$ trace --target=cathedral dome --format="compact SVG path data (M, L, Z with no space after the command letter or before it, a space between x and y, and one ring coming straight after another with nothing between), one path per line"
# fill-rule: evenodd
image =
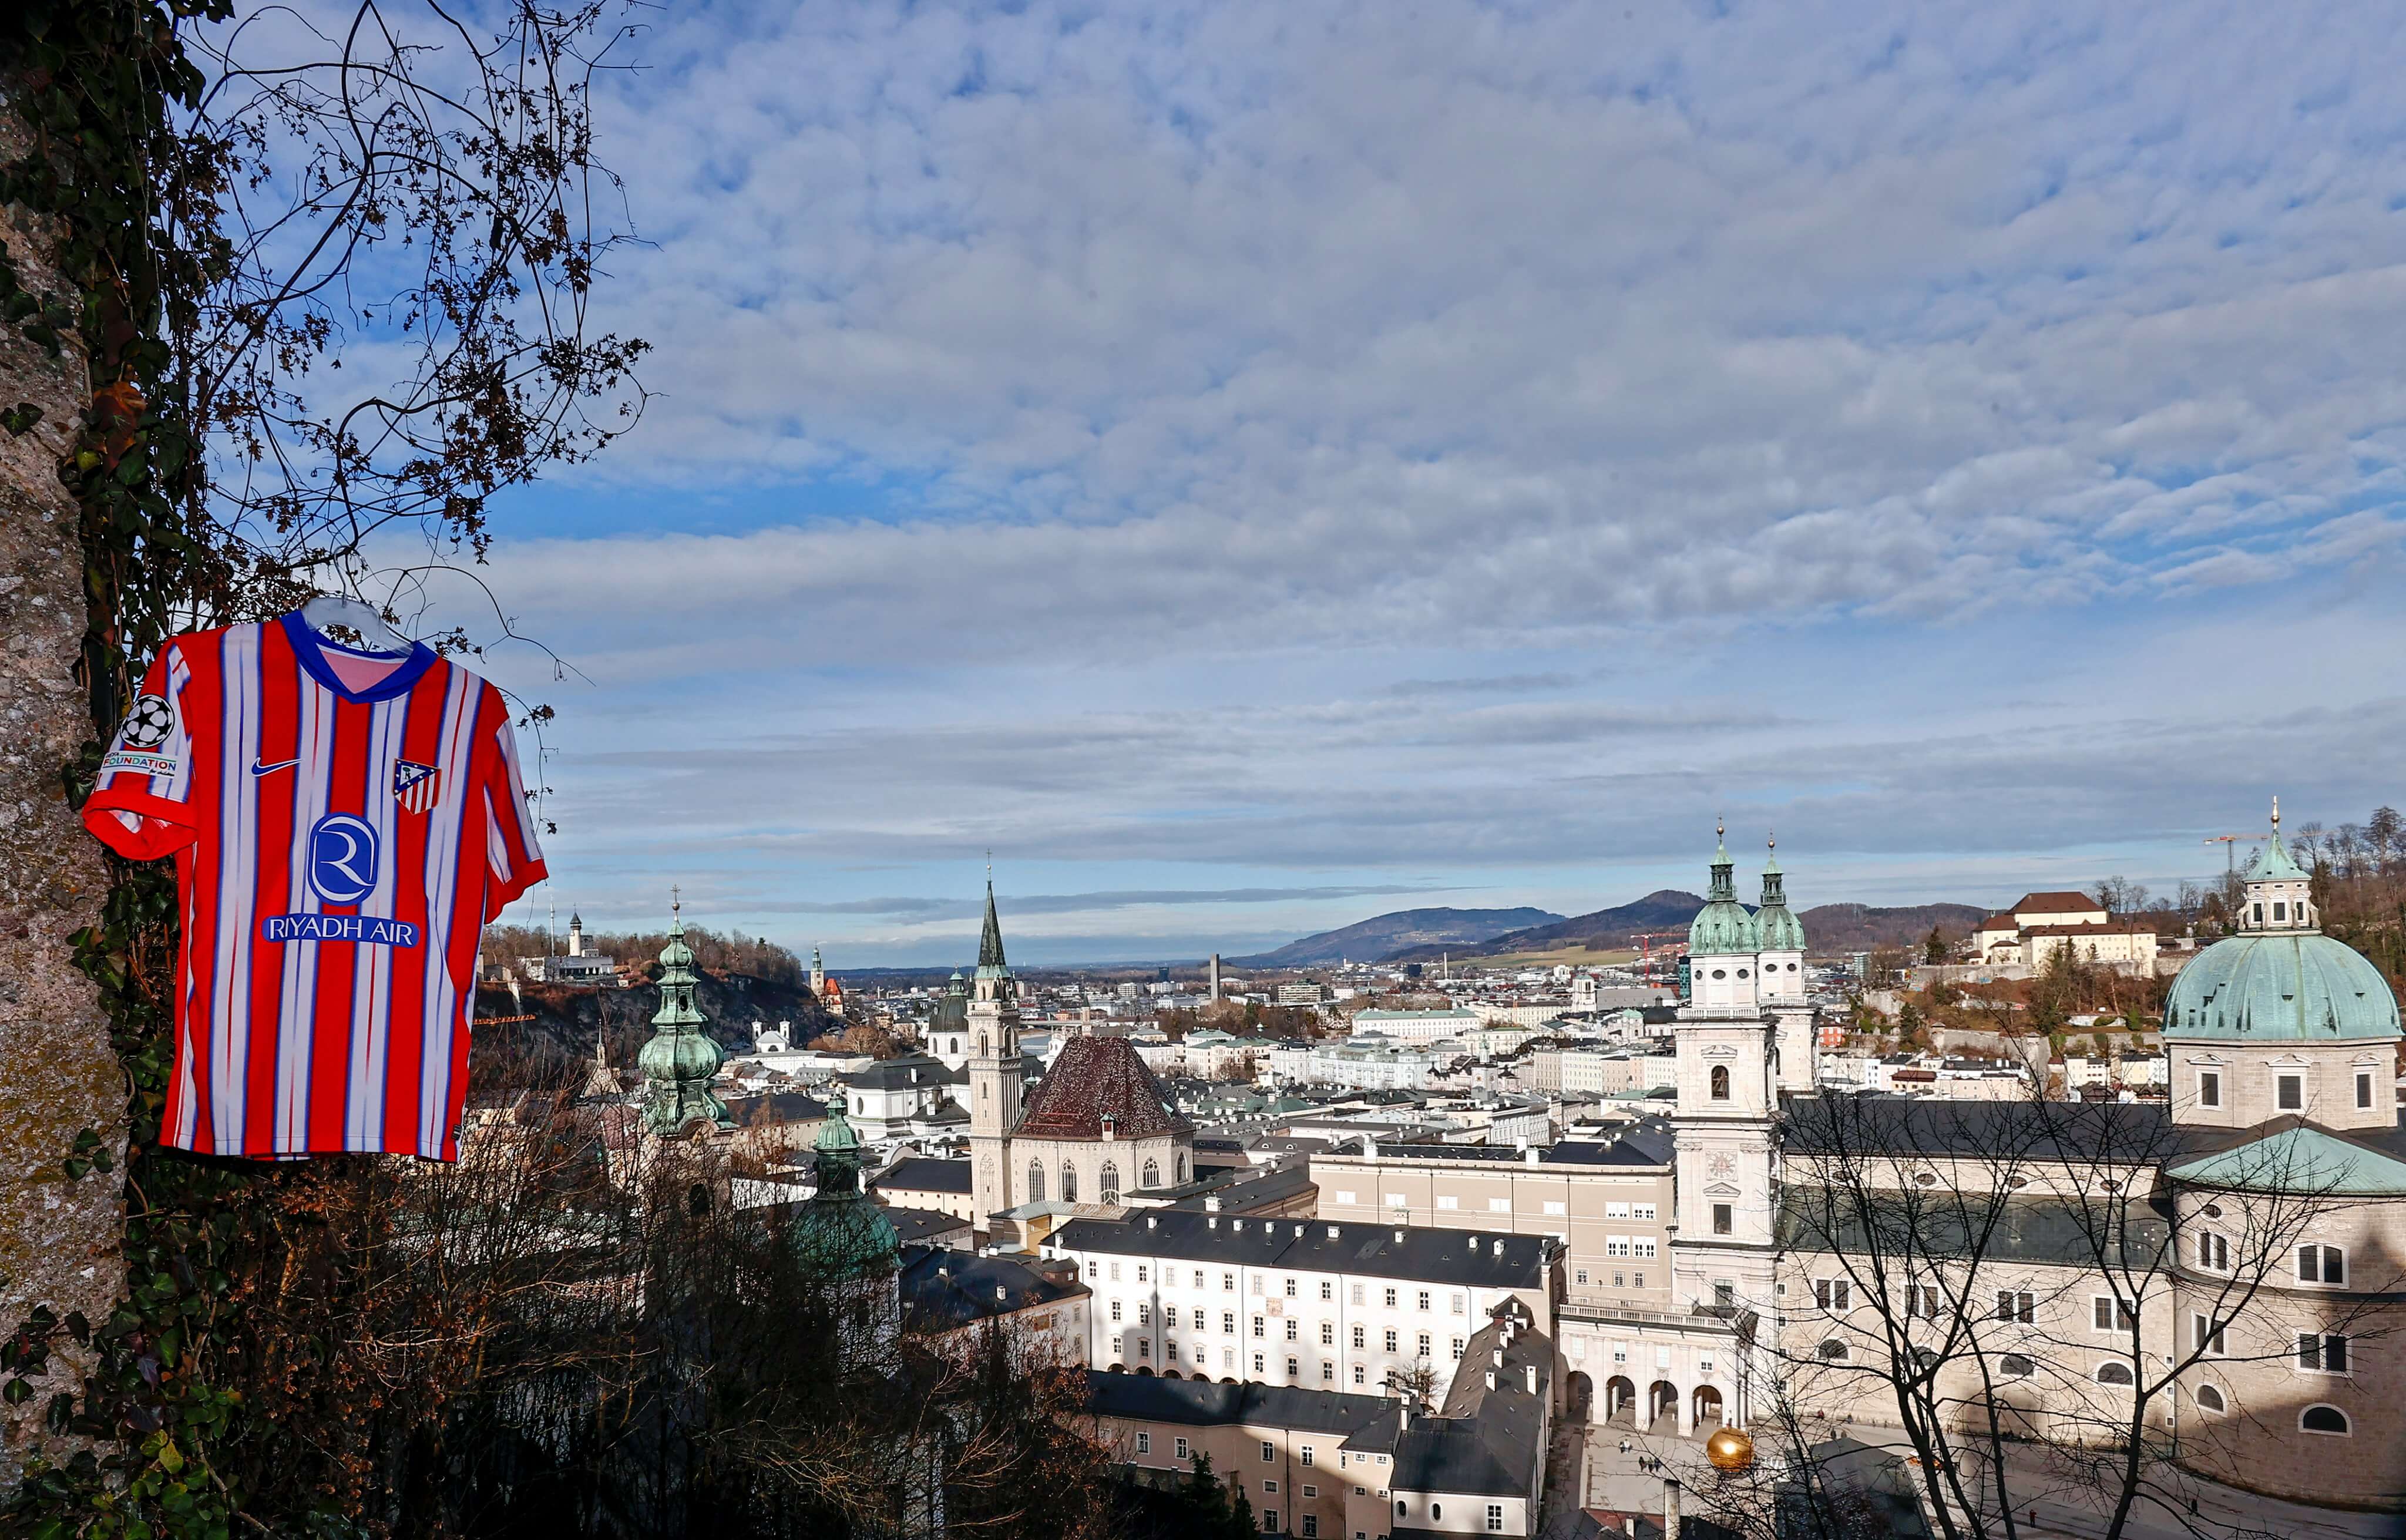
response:
M2397 1038L2401 1032L2397 998L2377 968L2363 955L2336 939L2311 932L2231 937L2207 947L2175 977L2167 1004L2164 1031L2168 1038L2290 1041Z
M1752 954L1762 950L1756 919L1735 899L1732 860L1723 842L1718 846L1712 868L1708 901L1691 922L1689 949L1691 955Z
M2312 875L2298 865L2281 840L2278 798L2272 803L2271 835L2243 872L2244 895L2236 917L2239 933L2206 948L2176 976L2167 1000L2164 1029L2166 1038L2297 1041L2396 1038L2400 1035L2399 1007L2385 979L2368 958L2336 939L2322 935L2311 893Z

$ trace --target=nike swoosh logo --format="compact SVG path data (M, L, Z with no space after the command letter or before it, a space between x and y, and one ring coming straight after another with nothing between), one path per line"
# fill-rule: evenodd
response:
M249 771L255 776L262 776L296 766L298 762L297 758L272 763L263 763L254 760Z

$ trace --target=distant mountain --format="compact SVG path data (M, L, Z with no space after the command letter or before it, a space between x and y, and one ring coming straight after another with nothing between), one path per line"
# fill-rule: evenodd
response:
M1223 960L1227 966L1250 968L1295 968L1326 965L1346 959L1375 960L1409 947L1428 949L1432 957L1444 948L1475 945L1503 934L1558 921L1563 917L1537 908L1487 909L1426 908L1386 913L1345 927L1299 939L1267 953Z
M1634 932L1684 929L1705 904L1704 898L1691 893L1668 889L1657 891L1633 902L1572 918L1548 917L1548 923L1493 936L1482 950L1488 954L1551 951L1578 946L1613 950L1630 945L1629 938ZM1416 945L1392 954L1382 960L1403 962L1437 960L1438 949Z
M1956 940L1967 934L1990 911L1979 907L1942 902L1911 907L1875 908L1851 903L1827 904L1802 911L1798 916L1804 929L1808 947L1815 954L1864 951L1882 946L1918 946L1935 925Z

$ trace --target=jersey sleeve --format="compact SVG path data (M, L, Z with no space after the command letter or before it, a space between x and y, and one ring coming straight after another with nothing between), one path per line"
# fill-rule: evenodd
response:
M87 827L107 846L132 859L148 860L168 855L196 841L199 826L191 802L194 779L194 724L188 721L184 697L191 676L178 647L172 643L156 657L100 766L94 790L81 812Z
M548 875L538 842L531 805L525 792L515 735L506 709L500 708L500 695L488 688L488 699L494 705L489 750L480 756L488 766L481 795L486 829L487 877L484 920L489 924L504 907Z

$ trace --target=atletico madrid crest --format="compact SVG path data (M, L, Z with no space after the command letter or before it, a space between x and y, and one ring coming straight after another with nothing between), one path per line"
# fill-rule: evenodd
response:
M440 771L436 766L402 760L395 762L392 784L394 799L403 811L412 813L429 812L439 798Z

